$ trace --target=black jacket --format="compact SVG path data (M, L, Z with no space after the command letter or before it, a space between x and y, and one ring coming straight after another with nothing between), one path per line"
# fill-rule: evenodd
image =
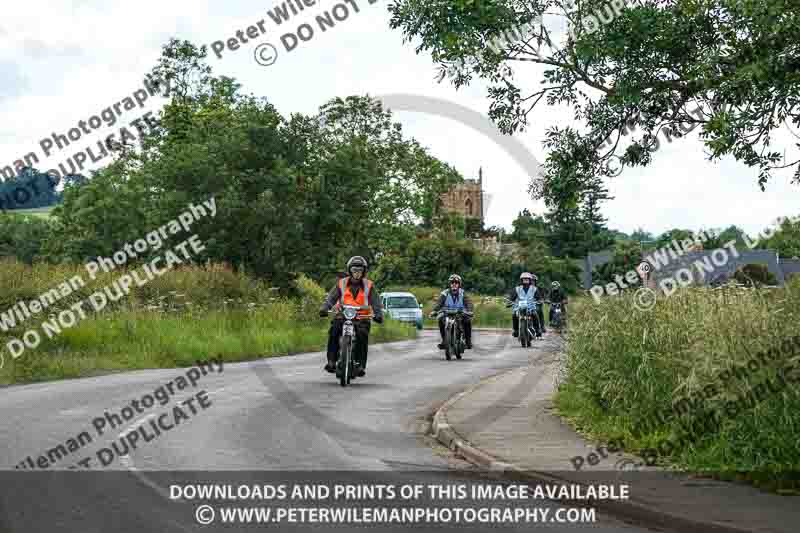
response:
M549 300L555 303L567 303L567 295L561 288L557 289L551 290Z
M368 304L372 307L374 317L379 320L383 318L383 311L381 299L374 282L370 291ZM330 291L327 296L320 309L321 312L324 311L326 312L339 302L341 298L341 292L338 282ZM360 284L356 285L351 278L350 283L351 294L356 295L361 288Z

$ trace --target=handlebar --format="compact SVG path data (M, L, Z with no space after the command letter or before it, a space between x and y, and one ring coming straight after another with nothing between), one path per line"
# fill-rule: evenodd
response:
M448 315L454 315L463 314L469 316L474 316L474 312L465 311L457 310L451 310L441 309L438 311L432 311L428 316L431 318L435 316L440 313Z
M368 310L372 308L369 306L349 306L345 305L338 309L329 309L327 314L342 314L342 312L345 308L349 309L362 310ZM375 314L371 313L368 315L356 315L352 320L369 320L373 318Z

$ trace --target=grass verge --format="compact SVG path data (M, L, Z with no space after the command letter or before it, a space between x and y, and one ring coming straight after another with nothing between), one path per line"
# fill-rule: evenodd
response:
M162 314L151 311L128 311L90 318L42 343L38 348L26 350L18 359L7 362L0 374L0 384L26 383L91 376L115 371L192 366L195 361L220 356L227 362L245 361L266 357L325 350L329 321L321 319L299 322L284 318L293 307L292 302L282 302L254 311L234 310L197 313ZM416 335L413 326L387 320L383 325L373 325L370 337L370 344L412 338Z
M95 314L87 302L86 318L50 337L43 331L43 321L60 324L55 317L127 272L122 271L105 274L89 284L85 271L76 266L25 265L7 261L0 270L0 311L7 314L0 328L0 348L4 363L0 371L0 386L90 376L116 371L191 366L196 360L219 356L230 362L273 356L325 350L329 320L317 318L316 313L325 291L304 276L296 284L300 297L296 299L277 298L268 287L257 281L218 265L173 270L141 287L134 287L128 295ZM46 310L10 327L8 309L20 299L28 302L74 276L82 276L86 284L48 306ZM412 325L387 320L384 324L372 326L370 342L375 343L415 338L416 332ZM34 328L43 340L34 348L28 348L15 360L6 345L13 338L22 338L25 332Z
M659 297L650 312L637 310L631 294L604 298L600 303L584 297L572 305L564 381L555 399L558 409L579 431L597 440L621 443L626 450L656 458L661 464L725 479L745 480L775 490L796 490L800 485L800 376L800 346L791 340L800 333L800 280L795 280L784 289L762 290L733 289L713 290L700 288L679 290L669 298ZM779 369L795 368L787 374Z

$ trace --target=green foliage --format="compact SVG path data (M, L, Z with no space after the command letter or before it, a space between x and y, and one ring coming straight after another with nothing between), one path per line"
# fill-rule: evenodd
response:
M715 236L713 236L703 244L704 249L708 250L722 248L730 241L734 241L737 247L742 246L746 244L745 239L748 238L746 233L740 228L734 225L732 225L721 231L717 231Z
M747 264L738 268L733 276L736 281L747 286L777 285L777 279L769 270L767 265L759 264Z
M218 214L200 220L191 228L207 248L198 260L227 263L288 290L299 271L320 280L339 270L350 255L363 255L371 262L381 254L405 249L414 239L417 221L432 221L440 194L461 178L454 169L431 156L417 141L404 138L401 127L378 101L366 96L337 97L323 105L316 116L281 116L267 100L240 94L240 85L228 77L213 77L206 62L207 49L173 39L166 45L152 78L170 83L172 98L161 113L159 125L140 147L129 150L85 184L65 190L63 206L55 211L57 225L46 245L46 256L53 261L82 261L98 255L107 256L177 216L191 202L197 204L215 196ZM172 246L189 236L176 234L165 246Z
M0 182L0 206L4 210L30 209L53 206L62 200L60 194L54 189L59 181L30 167L25 167L14 177Z
M297 315L297 320L308 320L309 317L315 316L326 296L326 290L304 274L300 274L294 282L294 286L298 294L299 300L299 307Z
M776 250L781 258L787 258L800 257L800 216L793 222L789 219L784 220L781 224L777 232L769 238L761 242L761 247L768 249Z
M301 298L293 299L280 298L263 282L224 266L211 264L202 268L193 267L170 270L141 287L132 285L130 295L110 304L100 313L88 312L86 318L51 339L45 338L39 348L26 350L19 359L8 360L0 371L0 384L20 383L87 376L107 371L186 366L198 359L221 356L228 362L323 349L327 336L327 321L315 317L325 291L305 276L300 276L294 284ZM33 299L77 275L89 281L83 266L38 264L29 266L15 260L5 260L0 265L0 308L4 311L19 301ZM52 314L66 309L131 271L123 269L100 275L97 279L9 331L0 331L0 344L4 345L13 337L19 338L28 328L37 327ZM371 342L414 338L414 330L399 323L386 323L372 330ZM313 309L311 316L304 310Z
M556 401L560 411L595 439L619 439L627 450L635 452L653 447L675 433L686 418L673 416L662 423L661 413L669 411L683 399L701 399L702 406L689 413L693 417L698 410L715 409L724 413L725 405L765 379L775 379L776 372L799 353L782 353L778 361L758 364L764 369L741 380L719 378L722 372L736 367L747 368L747 361L797 335L796 325L800 319L800 278L785 289L680 289L670 297L658 297L652 310L638 311L632 293L595 302L592 298L577 299L570 304L572 317L567 350L567 376ZM800 439L800 390L791 384L780 393L767 395L755 408L747 409L733 417L727 416L691 441L691 445L677 447L664 460L697 472L745 471L770 471L772 482L798 469L797 443ZM712 397L704 393L712 383L717 388Z
M54 229L54 224L48 220L31 215L16 215L12 211L7 214L0 214L0 257L15 257L28 264L40 258L43 251L44 244Z
M680 229L676 228L663 233L656 239L656 243L652 246L657 249L663 248L669 246L673 241L680 243L684 240L688 239L694 241L695 239L695 234L692 230Z
M624 279L626 274L631 271L636 269L642 260L642 249L639 242L630 241L628 242L620 242L615 246L612 260L606 264L600 265L594 268L592 274L592 283L596 285L604 285L615 281L615 276L620 276Z
M485 232L482 222L480 218L470 217L466 217L464 231L465 235L469 238L477 238L483 236Z
M763 189L783 155L771 147L771 136L787 121L800 126L796 43L800 41L800 23L795 0L708 0L700 2L650 1L628 4L614 14L608 2L597 0L497 0L490 2L422 0L399 0L390 6L391 27L402 31L405 39L417 42L416 52L429 54L441 70L440 80L448 77L457 88L478 80L489 83L490 115L505 134L524 129L541 105L569 105L581 127L549 128L547 143L549 150L543 179L532 182L533 193L555 205L575 208L585 187L594 180L617 175L621 165L650 165L660 144L702 127L701 137L712 160L728 155L759 170L759 183ZM547 27L555 18L574 22L573 31L560 42L553 42ZM491 45L508 30L530 25L529 38L500 47ZM594 11L613 14L608 22L585 27L576 22ZM525 72L536 64L545 66L539 83L525 83ZM794 181L800 183L800 160L781 165L795 168ZM619 143L626 133L629 143Z
M630 240L640 242L655 241L655 236L651 233L647 231L640 227L635 230L630 236Z
M539 253L531 253L531 249L522 246L518 260L480 253L468 241L447 240L431 238L414 241L405 253L384 256L371 277L381 285L420 285L445 287L447 278L454 272L462 276L466 290L486 295L499 295L504 294L518 284L518 277L524 270L538 273L541 287L558 280L569 292L578 290L580 269L570 259L562 259Z

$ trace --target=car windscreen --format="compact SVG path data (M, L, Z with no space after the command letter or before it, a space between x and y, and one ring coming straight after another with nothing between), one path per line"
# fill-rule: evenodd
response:
M413 297L391 297L387 299L387 308L417 308L418 306L416 299Z

